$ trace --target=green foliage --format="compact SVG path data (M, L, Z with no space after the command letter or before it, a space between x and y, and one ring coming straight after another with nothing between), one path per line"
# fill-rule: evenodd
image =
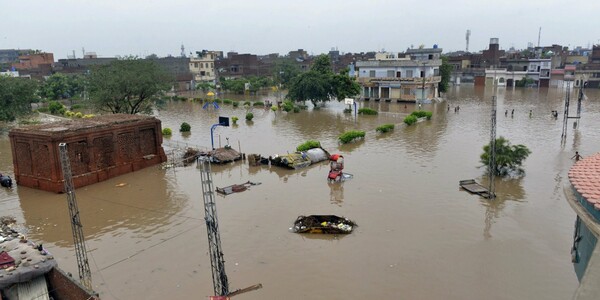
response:
M251 121L252 120L254 116L253 113L249 112L248 112L245 117L247 121Z
M503 176L507 175L512 172L523 172L521 166L523 162L531 153L531 152L526 146L521 144L517 145L511 145L509 141L503 137L496 138L495 153L496 153L495 157L496 163L493 170L496 175ZM489 168L490 144L486 144L483 148L484 153L480 155L480 162Z
M296 63L294 58L278 58L275 62L273 72L274 83L281 84L284 88L288 88L293 79L301 73L301 70L298 64Z
M265 106L264 103L265 102L258 101L256 102L255 103L254 101L253 106Z
M338 137L339 141L343 144L349 143L350 142L356 139L360 138L364 138L365 134L365 131L347 131Z
M352 113L352 109L350 108L346 108L342 111L345 113Z
M27 115L31 112L31 103L34 102L37 86L35 81L29 79L17 78L5 76L0 76L0 121L12 121L19 117Z
M295 113L299 113L300 111L300 107L296 106L293 107L293 112Z
M239 101L233 101L232 103L233 107L238 107L239 105Z
M309 140L297 146L296 151L300 151L298 152L304 151L315 148L320 148L321 146L319 141L313 140Z
M83 105L79 104L75 104L71 106L71 110L83 109L81 108L83 108Z
M233 124L237 124L237 121L240 119L236 116L233 116L231 119Z
M255 76L247 76L249 77L232 79L221 78L221 86L223 90L229 91L238 94L243 94L245 90L246 83L249 83L249 92L256 92L261 89L267 87L272 86L273 82L270 78L262 76L261 77Z
M169 128L163 128L162 131L162 135L165 136L171 136L172 134L172 130Z
M223 102L225 104L232 104L233 102L233 100L229 99L224 99Z
M93 105L97 110L115 113L125 113L129 114L144 113L150 113L154 104L163 91L168 90L173 80L161 67L151 60L144 60L131 58L127 59L114 61L107 65L96 66L92 71L89 78L90 92L90 97Z
M252 102L248 101L246 101L242 104L245 106L251 106Z
M419 110L417 111L413 111L411 114L411 115L416 117L417 118L421 118L426 117L428 121L429 120L430 120L432 116L432 112L428 111Z
M525 87L527 86L535 83L535 80L531 78L526 77L522 78L522 79L515 82L515 86L518 87Z
M371 115L377 115L378 113L379 112L375 110L370 108L361 108L358 110L358 114ZM351 113L351 108L350 111Z
M196 84L196 89L201 91L206 94L207 93L210 91L215 89L215 85L209 82L200 82Z
M449 64L448 59L448 57L444 56L442 56L442 64L439 69L440 71L441 80L439 84L438 83L438 88L440 92L447 92L447 91L449 87L449 83L453 67Z
M44 113L49 112L49 108L47 107L40 107L36 110L39 112L43 112Z
M413 115L409 115L405 117L404 122L406 124L410 126L411 125L417 122L417 117Z
M318 102L327 101L335 97L339 102L346 97L353 96L360 92L360 85L347 75L347 70L343 71L339 74L334 74L331 68L330 60L328 55L322 54L315 59L311 67L310 71L301 74L297 76L291 81L286 98L295 101L311 101L316 108Z
M183 101L188 100L184 97L175 95L171 97L171 100L176 101ZM194 100L199 99L201 98L194 98Z
M48 108L51 114L58 115L64 115L66 111L66 107L64 105L57 101L52 101L48 103Z
M273 105L273 107L272 105L270 109L274 112L276 112L278 109L279 108L275 105Z
M186 122L183 122L180 126L180 132L190 132L191 130L191 125Z
M395 126L394 124L383 124L385 125L378 126L376 129L377 132L385 133L393 130Z
M294 105L292 101L288 100L285 100L283 103L282 108L284 111L289 112L293 110L294 109Z
M73 97L83 92L85 84L85 78L80 75L68 75L57 73L48 77L43 83L40 87L39 92L40 96L53 100L69 98Z

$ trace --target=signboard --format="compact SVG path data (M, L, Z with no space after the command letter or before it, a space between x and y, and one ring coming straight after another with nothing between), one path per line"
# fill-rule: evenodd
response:
M228 127L229 125L229 119L230 118L226 117L219 116L219 125Z
M350 98L345 98L344 101L346 105L352 105L354 103L354 99Z

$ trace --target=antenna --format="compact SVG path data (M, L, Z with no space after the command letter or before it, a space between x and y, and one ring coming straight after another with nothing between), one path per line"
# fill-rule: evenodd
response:
M471 32L469 28L466 32L466 52L469 52L469 43Z
M183 44L181 44L181 57L186 57L185 52L185 48Z
M85 58L85 49L86 48L82 47L82 57Z
M540 47L540 45L541 31L542 27L539 27L538 40L537 46Z

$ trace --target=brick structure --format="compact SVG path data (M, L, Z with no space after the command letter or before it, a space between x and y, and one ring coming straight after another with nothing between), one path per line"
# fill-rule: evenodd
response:
M153 117L134 115L114 114L85 119L78 119L61 122L17 128L11 130L9 134L13 157L15 180L20 185L59 193L64 191L58 144L63 142L67 143L73 179L73 183L75 188L106 180L119 175L131 172L166 161L166 156L162 147L161 121Z

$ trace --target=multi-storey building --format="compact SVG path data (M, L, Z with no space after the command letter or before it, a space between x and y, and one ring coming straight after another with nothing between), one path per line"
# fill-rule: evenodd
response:
M197 53L197 57L191 57L189 63L189 71L193 74L195 82L215 82L217 77L215 65L215 61L217 57L218 53L214 51L203 50L203 51Z
M436 45L432 48L409 49L404 53L379 53L375 55L375 59L359 61L356 62L357 74L357 79L363 88L360 96L366 100L371 99L380 100L378 99L416 102L434 98L438 96L438 85L441 80L439 69L442 63L441 58L442 49Z

